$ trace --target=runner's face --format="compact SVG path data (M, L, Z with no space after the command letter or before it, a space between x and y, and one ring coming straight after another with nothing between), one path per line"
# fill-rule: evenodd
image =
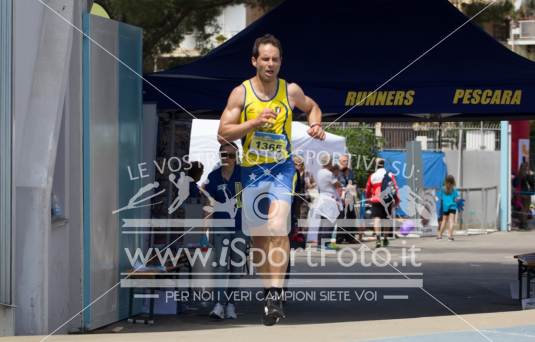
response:
M270 82L276 79L278 75L280 69L281 63L280 53L279 49L271 44L261 44L258 49L259 53L257 58L252 58L253 67L254 65L257 70L257 74L262 81L266 82Z

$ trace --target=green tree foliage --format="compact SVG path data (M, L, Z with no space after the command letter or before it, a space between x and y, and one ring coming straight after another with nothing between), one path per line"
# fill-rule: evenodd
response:
M519 7L518 13L517 15L518 19L532 19L535 15L535 0L523 0L523 1L520 8Z
M514 5L510 0L498 1L488 7L490 1L484 0L477 0L471 3L466 3L461 6L463 12L466 16L471 18L477 14L473 21L484 29L488 33L496 39L500 41L507 41L509 34L509 25L511 18L515 17Z
M217 26L216 19L225 6L239 4L248 4L269 9L282 1L280 0L157 0L95 0L107 10L112 19L140 27L144 29L143 43L144 71L152 71L150 67L154 63L154 59L162 53L170 53L176 49L187 34L195 33L201 44L201 50L206 52L206 47L202 43L207 41L213 34L217 34Z
M477 16L474 20L477 23L481 24L491 22L500 22L507 21L514 13L514 6L510 0L506 0L504 1L498 1L489 7ZM489 1L482 0L478 0L471 3L464 3L462 6L462 11L466 16L471 17L475 15L489 5Z
M373 162L381 147L382 142L380 138L376 137L374 129L362 125L362 126L347 128L331 127L327 129L328 132L345 137L348 151L351 156L351 165L353 169L358 187L362 188L365 186L369 173L374 171L375 164Z

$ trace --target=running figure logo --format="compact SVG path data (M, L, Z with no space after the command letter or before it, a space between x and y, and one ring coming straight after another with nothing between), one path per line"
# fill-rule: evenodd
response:
M179 208L182 204L190 195L190 183L194 181L193 177L187 176L183 170L180 174L180 178L175 183L176 175L174 174L170 174L169 177L170 182L178 189L178 195L171 204L168 209L168 213L171 214Z
M238 210L237 203L238 202L236 197L229 198L228 194L226 190L226 184L219 185L225 188L223 190L225 197L225 202L220 202L216 200L205 190L201 186L200 191L209 199L210 205L202 207L204 208L202 209L209 213L221 212L225 212L229 214L230 218L234 219L236 216Z

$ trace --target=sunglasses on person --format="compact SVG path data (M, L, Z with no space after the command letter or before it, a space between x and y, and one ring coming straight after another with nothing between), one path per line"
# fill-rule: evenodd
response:
M220 153L220 157L223 159L236 159L236 153L228 152L223 152L225 151L221 152Z

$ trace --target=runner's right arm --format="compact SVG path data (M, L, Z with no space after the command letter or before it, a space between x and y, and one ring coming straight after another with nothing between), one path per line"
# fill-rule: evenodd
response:
M399 188L398 186L394 175L390 173L391 174L389 174L391 178L396 191L395 202L396 207L400 202L399 193Z
M271 110L267 109L254 119L240 123L240 117L242 109L244 105L245 90L243 86L240 85L233 90L230 95L226 107L221 116L218 134L218 139L219 143L224 144L241 138L251 131L271 122L271 120L276 118L275 113Z

